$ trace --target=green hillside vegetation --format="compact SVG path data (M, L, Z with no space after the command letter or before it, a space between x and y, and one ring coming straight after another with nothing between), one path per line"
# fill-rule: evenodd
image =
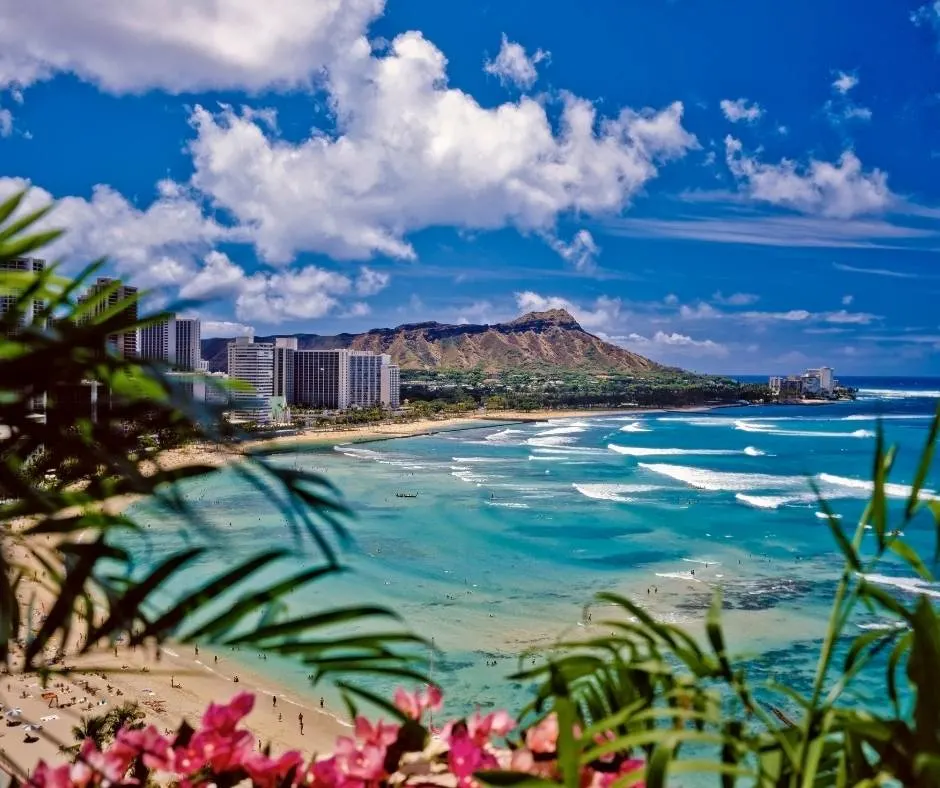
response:
M674 368L660 368L654 372L635 374L599 374L556 369L514 370L489 374L480 369L470 370L406 371L402 373L402 399L413 403L423 401L464 402L495 409L639 407L674 407L713 404L730 404L742 401L753 403L772 400L766 385L743 384L728 378L698 374Z

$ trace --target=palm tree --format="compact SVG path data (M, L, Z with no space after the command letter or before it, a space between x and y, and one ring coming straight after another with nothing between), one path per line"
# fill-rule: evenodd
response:
M78 753L83 742L90 738L99 750L112 739L114 734L112 731L110 722L108 718L109 714L98 715L89 717L81 717L80 724L73 726L71 730L75 743L67 747L63 747L63 751L72 754Z
M110 710L105 716L108 738L113 739L121 729L140 729L144 727L144 722L145 714L136 703L126 702L121 706Z

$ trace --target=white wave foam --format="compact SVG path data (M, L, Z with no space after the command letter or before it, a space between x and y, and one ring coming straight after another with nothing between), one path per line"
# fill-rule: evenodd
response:
M891 576L876 574L861 575L865 579L876 584L889 586L897 588L907 593L916 594L922 594L936 598L940 598L940 590L933 584L917 578L912 578Z
M940 391L936 390L920 389L908 389L904 390L894 389L859 389L857 394L865 398L897 399L916 398L940 398Z
M589 498L626 503L636 500L624 494L651 492L662 488L655 485L606 484L574 483L572 486L579 492Z
M708 416L665 416L657 418L657 421L666 422L676 422L688 424L694 426L705 426L709 427L728 426L732 425L738 421L747 421L747 419L738 419L726 417Z
M824 512L818 511L815 512L815 516L820 519L827 520L829 519L829 515ZM842 519L843 515L833 513L832 516L833 518L838 520Z
M332 449L347 456L363 459L377 459L386 456L378 452L368 449L357 448L349 445L336 445Z
M848 488L869 494L875 489L873 481L862 480L839 476L827 473L821 473L816 477L824 483ZM894 483L885 483L884 488L886 496L894 498L909 498L913 490L911 486ZM934 490L920 489L919 498L925 500L940 500Z
M531 446L548 447L556 447L568 445L573 442L573 438L562 435L550 435L548 436L536 436L526 440L526 444Z
M557 419L549 419L546 423L552 426L560 426L571 427L586 428L592 426L590 422L577 419L574 420L563 418Z
M689 573L669 572L657 573L655 573L655 577L684 580L695 582L702 582Z
M798 496L751 495L739 492L735 494L735 498L742 503L756 508L765 509L775 509L793 502L800 500Z
M933 414L854 414L842 418L841 420L848 421L866 421L889 420L920 420L933 418Z
M569 455L573 454L584 455L603 455L607 456L608 452L604 449L583 447L567 446L563 448L548 446L539 446L533 449L533 453L538 454L560 454Z
M575 426L561 426L538 432L536 437L541 437L559 435L575 434L584 432L587 428L583 426Z
M888 631L898 629L904 629L908 628L907 625L902 622L881 622L863 623L857 624L858 628L864 630L884 630Z
M655 463L639 463L639 467L654 473L666 476L696 488L712 491L739 491L744 492L761 489L798 489L806 487L806 481L800 476L779 476L767 474L727 472L715 471L697 467Z
M503 458L483 457L453 457L452 459L454 462L466 464L477 464L504 463L513 461L511 460Z
M529 461L543 461L562 462L571 458L569 455L554 454L550 455L537 455L531 454L527 457Z
M753 446L748 446L743 450L745 455L754 457L759 456L765 456L767 453Z
M867 438L874 437L875 433L869 430L860 429L849 433L811 430L786 430L778 428L775 424L763 422L754 422L739 420L733 424L736 430L754 433L779 436L800 437L853 438Z
M511 436L525 434L523 430L508 428L486 436L485 440L487 441L499 443L512 443L515 439Z
M485 501L486 505L503 508L525 509L530 508L528 504L520 502L509 502L489 500Z
M620 431L632 433L637 433L650 432L651 430L649 427L645 426L643 422L635 421L632 423L624 426L620 428Z
M720 566L720 562L710 560L706 560L689 558L680 559L685 562L692 563L700 564L708 566Z
M608 449L620 454L639 457L648 456L671 456L694 455L738 455L745 452L738 450L708 449L691 449L648 447L631 447L614 444L608 444Z
M467 483L482 484L489 480L490 477L479 474L472 470L468 469L452 470L451 475Z

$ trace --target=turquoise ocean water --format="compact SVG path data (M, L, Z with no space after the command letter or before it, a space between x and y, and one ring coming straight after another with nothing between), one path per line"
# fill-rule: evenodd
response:
M806 481L813 477L849 529L861 514L868 491L876 419L882 417L888 439L901 447L891 489L897 507L909 484L940 389L940 381L870 381L853 404L725 408L701 413L611 414L473 429L286 455L284 463L324 473L341 491L356 514L349 526L359 546L346 557L353 572L295 593L290 602L297 610L352 603L381 603L399 611L414 630L434 640L444 654L433 665L452 712L497 706L520 708L528 688L504 681L525 649L551 643L560 633L577 634L594 592L613 589L645 604L661 618L699 628L715 585L725 589L724 621L732 650L747 655L755 678L773 677L801 690L806 686L842 562ZM223 470L210 481L188 484L186 494L223 535L225 551L194 569L194 577L221 570L236 557L291 540L283 516L231 470ZM137 514L150 525L147 560L157 560L179 545L177 531L158 524L159 513L142 503ZM897 564L873 578L902 597L920 591L940 598L940 589L921 583ZM303 668L273 659L260 662L241 654L237 657L306 693L323 694L306 686ZM925 517L908 528L907 540L932 556L932 523ZM853 624L857 631L884 623L862 614ZM604 618L601 607L591 607L592 620ZM397 498L396 492L418 493L417 498ZM927 486L940 488L936 471Z

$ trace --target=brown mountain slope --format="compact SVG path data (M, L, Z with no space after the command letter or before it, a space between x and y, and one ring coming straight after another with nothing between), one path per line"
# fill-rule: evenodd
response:
M392 329L378 329L356 336L350 348L388 354L404 369L464 369L481 368L489 373L515 368L546 366L594 372L646 372L661 368L650 360L604 341L586 332L569 313L563 310L530 313L508 323L491 325L448 325L433 323L405 325Z
M375 329L359 335L345 334L331 336L296 334L300 350L342 348L387 353L405 370L459 369L465 370L479 368L491 373L521 368L549 367L595 373L642 373L664 369L660 365L634 353L606 342L586 332L569 313L563 310L530 313L508 323L489 325L450 325L433 322L401 325L395 328ZM210 370L225 370L228 339L216 338L202 341L203 358L209 361ZM270 342L274 337L259 337L255 341Z

